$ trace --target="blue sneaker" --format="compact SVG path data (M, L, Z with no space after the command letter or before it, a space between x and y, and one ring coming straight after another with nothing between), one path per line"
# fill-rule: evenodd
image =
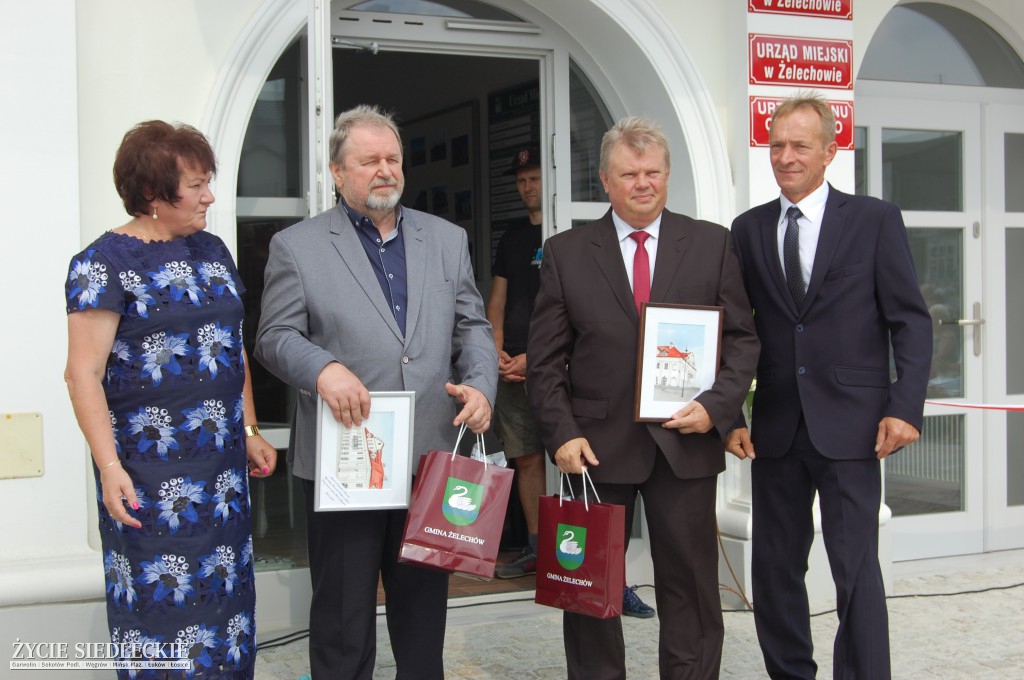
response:
M636 593L638 586L630 586L623 589L623 600L622 615L645 619L654 617L656 612L653 608L644 603Z

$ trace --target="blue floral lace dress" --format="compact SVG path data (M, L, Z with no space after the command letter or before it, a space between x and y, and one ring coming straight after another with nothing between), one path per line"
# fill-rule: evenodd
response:
M108 361L104 387L119 458L135 484L140 508L132 513L143 525L137 530L114 521L103 505L99 489L99 527L102 540L108 618L112 642L138 645L180 643L193 660L193 671L119 671L119 677L252 678L255 655L254 618L255 596L249 496L243 417L242 286L230 254L221 239L201 231L186 238L152 243L108 231L72 260L66 288L68 314L93 309L112 310L121 316Z

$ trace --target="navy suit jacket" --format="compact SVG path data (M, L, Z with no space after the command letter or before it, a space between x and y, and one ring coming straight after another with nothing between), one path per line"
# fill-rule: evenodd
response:
M843 194L830 186L806 297L798 309L788 291L779 254L777 231L782 206L778 199L751 209L735 219L732 229L761 345L751 432L758 457L780 457L788 452L802 412L814 447L825 457L841 460L873 458L879 420L889 415L921 428L932 350L932 322L920 291L903 219L897 206L874 198ZM897 380L891 381L890 342Z
M650 300L656 302L724 307L722 350L719 371L713 387L697 397L716 425L707 433L682 435L653 423L633 423L638 347L639 319L610 210L604 217L590 224L555 235L546 241L540 270L541 286L534 307L528 342L527 391L547 450L552 454L569 439L586 436L601 464L589 470L596 483L639 483L649 478L659 447L678 478L691 479L713 476L725 469L722 440L748 391L757 360L758 345L730 233L723 226L663 211Z

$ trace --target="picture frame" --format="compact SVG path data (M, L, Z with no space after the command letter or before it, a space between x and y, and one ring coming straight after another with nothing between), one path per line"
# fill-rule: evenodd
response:
M361 425L348 428L334 419L332 411L321 398L317 398L317 455L314 506L316 512L331 511L408 508L411 488L415 393L411 391L389 392L370 392L371 402L370 416Z
M720 359L724 309L720 307L643 302L640 322L636 379L634 422L664 422L703 392L711 388L717 376Z

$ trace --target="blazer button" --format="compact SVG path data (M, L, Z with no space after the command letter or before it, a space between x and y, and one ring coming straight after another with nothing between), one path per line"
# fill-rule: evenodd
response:
M402 359L402 363L404 364L408 364L410 360L411 359L407 356L403 356Z
M796 331L801 333L804 331L804 327L802 324L798 324L796 327Z
M801 366L801 367L798 368L798 374L800 375L804 375L807 371L807 369L806 368Z

